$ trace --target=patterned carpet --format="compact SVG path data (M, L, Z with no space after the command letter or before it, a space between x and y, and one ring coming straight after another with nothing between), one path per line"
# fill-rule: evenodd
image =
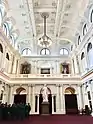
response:
M89 116L76 116L78 115L74 116L62 115L41 115L43 116L37 115L33 115L28 118L30 119L26 119L21 121L6 121L0 122L0 124L93 124L93 117Z

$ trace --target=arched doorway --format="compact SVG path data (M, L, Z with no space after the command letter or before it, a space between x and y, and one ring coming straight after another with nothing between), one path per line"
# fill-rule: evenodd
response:
M75 93L75 89L71 87L69 87L65 89L65 102L66 114L78 114L78 108L77 101L77 97Z
M16 93L14 97L14 103L16 104L20 103L24 103L25 105L26 101L26 89L22 88L24 87L19 87L21 88L16 89Z
M52 114L52 99L51 90L47 87L48 92L48 96L49 108L49 113L47 114ZM41 88L39 98L39 114L43 114L42 111L42 105L43 99L42 92L43 88Z

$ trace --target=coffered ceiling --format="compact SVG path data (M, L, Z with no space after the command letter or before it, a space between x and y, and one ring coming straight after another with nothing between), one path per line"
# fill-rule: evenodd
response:
M20 35L18 39L18 42L24 44L24 45L28 45L30 44L32 45L34 40L36 40L36 43L39 37L42 36L43 32L43 17L42 19L41 14L42 12L46 12L50 15L49 16L47 19L47 32L48 36L50 36L54 43L56 38L60 44L70 43L68 42L73 42L74 36L75 38L75 33L78 32L77 28L83 15L85 10L87 7L89 0L8 0L9 6L8 16L11 16L15 19L16 23L16 28L18 28L20 32Z

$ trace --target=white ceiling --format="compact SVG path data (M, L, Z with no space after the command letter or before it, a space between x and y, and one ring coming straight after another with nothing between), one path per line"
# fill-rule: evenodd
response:
M43 20L41 16L42 11L43 12L47 12L49 13L49 17L47 20L47 33L51 38L54 42L57 36L58 40L58 42L61 44L66 43L66 40L68 40L67 43L71 41L72 43L76 32L77 32L77 28L83 15L86 8L88 4L89 0L8 0L9 5L9 9L8 16L13 16L16 22L16 23L15 27L19 29L20 33L20 35L18 39L18 43L19 42L26 45L32 44L33 38L38 40L39 37L42 36L43 32ZM65 43L64 41L65 39Z

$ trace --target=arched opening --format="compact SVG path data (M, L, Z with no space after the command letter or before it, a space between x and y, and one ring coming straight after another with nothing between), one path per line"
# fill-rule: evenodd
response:
M22 88L24 87L18 87L20 88L16 89L16 93L14 97L14 103L18 104L19 103L24 103L25 105L26 101L26 89Z
M88 29L87 28L87 24L84 24L83 29L83 36L86 35Z
M93 51L92 44L90 43L88 43L87 49L88 61L89 68L93 66Z
M47 86L46 88L47 92L48 102L45 102L44 104L43 97L44 88L45 87L41 88L39 98L39 114L52 114L52 96L51 91Z
M7 60L9 60L9 54L7 52L6 55Z
M84 73L87 67L86 58L85 59L85 54L86 53L82 52L81 57L81 67L82 71L81 69L82 73Z
M3 48L1 44L0 45L0 52L3 53Z
M75 93L75 89L71 87L69 87L65 89L65 102L66 114L78 114L78 108L77 101L77 97Z

